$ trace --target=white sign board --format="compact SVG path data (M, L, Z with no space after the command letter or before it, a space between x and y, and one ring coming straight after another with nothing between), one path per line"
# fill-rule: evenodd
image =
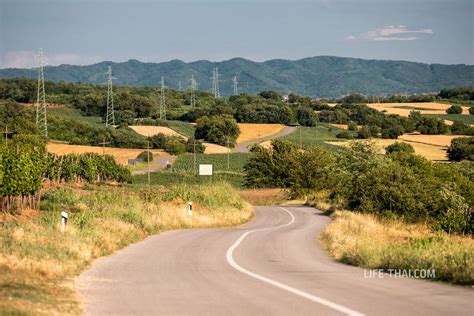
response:
M202 176L212 176L213 170L213 165L211 164L199 164L199 175Z

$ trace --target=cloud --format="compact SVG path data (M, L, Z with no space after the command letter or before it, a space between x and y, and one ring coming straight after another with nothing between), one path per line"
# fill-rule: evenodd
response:
M37 66L36 61L36 51L9 51L2 56L1 65L2 68L32 68ZM53 66L63 64L83 65L88 64L99 62L101 58L97 56L82 56L77 54L71 53L60 53L58 54L44 54L44 59L47 65L51 65Z
M425 36L434 34L432 30L427 28L421 29L410 29L406 26L402 25L396 26L391 25L389 26L385 26L356 36L352 35L346 37L346 40L353 40L376 41L413 41L418 39L422 36Z

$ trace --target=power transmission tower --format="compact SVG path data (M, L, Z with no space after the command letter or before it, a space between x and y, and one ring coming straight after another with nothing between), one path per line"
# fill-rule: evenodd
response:
M190 104L192 108L194 108L196 104L196 96L197 82L194 77L194 75L192 75L191 78L191 95Z
M218 69L216 66L213 70L213 82L212 91L214 95L215 98L220 98L219 87L219 78Z
M165 120L166 120L166 108L165 89L164 78L162 75L161 80L161 84L160 103L160 119Z
M112 67L108 65L108 69L107 76L108 74L108 79L107 86L108 84L107 95L107 104L106 117L106 121L105 123L106 127L111 127L115 126L114 106L113 95L113 85L112 81L117 78L112 76Z
M233 79L233 95L238 95L238 85L237 76L234 76Z
M44 62L42 49L40 48L36 57L38 66L38 82L37 91L36 114L36 126L39 131L44 137L48 137L47 122L47 110L45 98L46 97L45 93L44 80L44 73L43 68L45 63Z
M181 91L182 90L182 86L181 81L178 81L178 91Z

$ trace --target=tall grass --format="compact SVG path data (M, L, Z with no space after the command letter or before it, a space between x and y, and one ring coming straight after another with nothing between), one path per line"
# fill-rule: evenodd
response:
M70 285L72 278L78 274L96 258L113 253L114 251L149 235L172 229L195 227L220 227L240 224L250 219L253 213L250 205L239 197L229 184L212 184L200 185L174 185L166 189L161 187L141 188L95 188L91 191L63 188L51 190L44 194L41 210L27 217L11 217L3 221L3 226L0 232L0 312L8 314L78 314L80 309ZM70 218L66 232L60 233L60 213L63 208L69 210ZM186 204L189 200L193 202L193 215L192 222L187 214Z
M406 224L400 221L392 220L381 220L373 215L356 213L345 211L336 211L333 215L333 221L324 231L321 236L321 243L335 259L342 262L366 268L395 269L435 269L435 279L462 285L474 285L474 240L469 237L456 236L443 233L433 233L427 226L419 224Z

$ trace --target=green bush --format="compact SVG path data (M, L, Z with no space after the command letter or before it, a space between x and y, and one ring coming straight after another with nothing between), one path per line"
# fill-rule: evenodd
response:
M353 139L353 134L351 132L347 131L343 131L339 133L336 136L336 138L345 139Z
M459 105L453 105L447 109L446 112L448 114L462 114L462 107Z
M474 161L474 137L461 137L452 139L451 144L447 151L449 159L456 161L467 160Z
M196 121L196 125L195 136L196 139L203 139L210 142L225 146L229 143L229 146L235 146L236 140L240 133L240 130L234 118L228 115L222 115L220 116L202 117Z
M469 113L472 115L474 115L474 107L471 106L469 109Z
M144 151L140 153L136 158L141 160L143 162L149 162L153 161L154 157L153 158L153 153L149 151Z
M402 142L396 142L386 147L386 154L389 154L397 152L413 153L415 152L413 146L410 144Z

